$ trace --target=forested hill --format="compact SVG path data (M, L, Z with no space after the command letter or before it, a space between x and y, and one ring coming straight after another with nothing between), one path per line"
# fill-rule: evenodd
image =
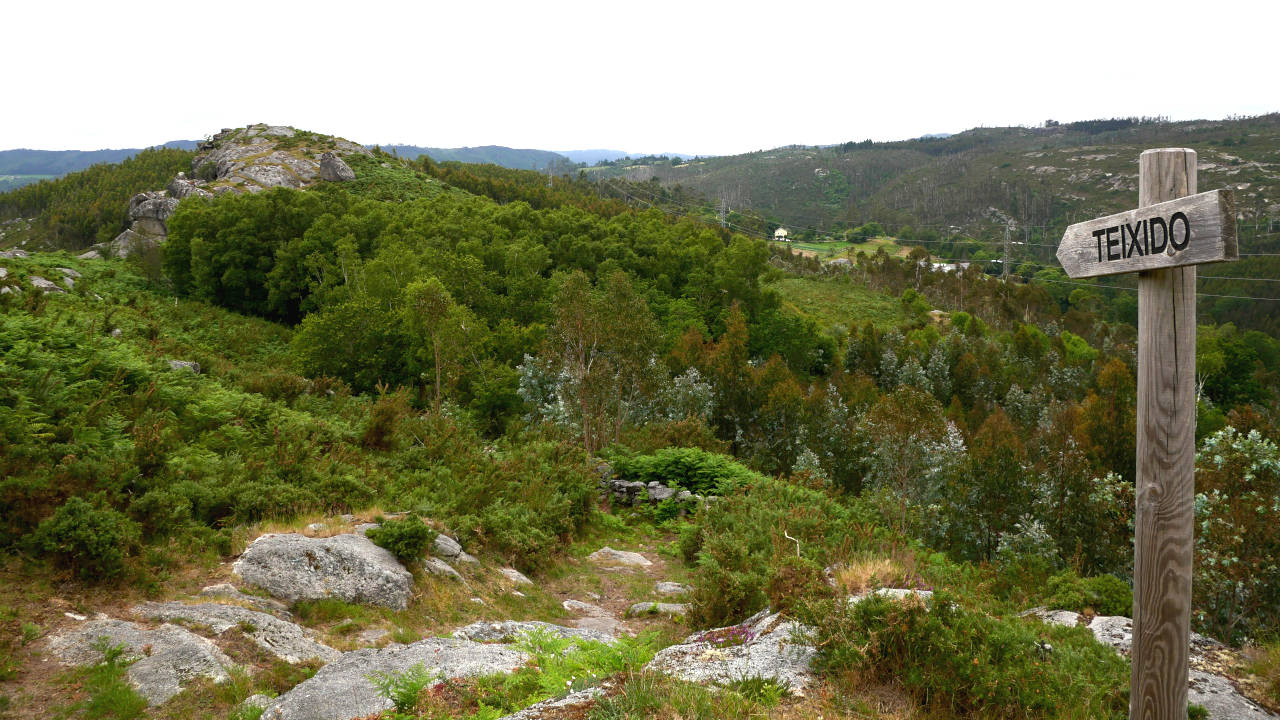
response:
M1140 119L1099 120L1037 127L976 128L955 135L896 142L851 142L829 147L795 146L675 164L666 161L589 168L591 177L623 177L641 182L653 177L665 185L678 183L703 193L714 205L723 197L731 209L752 210L795 231L835 232L873 220L891 226L958 228L973 233L1012 220L1023 233L1031 225L1035 238L1059 236L1066 223L1130 207L1136 199L1137 157L1146 147L1192 147L1199 152L1201 189L1235 186L1245 227L1280 217L1280 113L1252 118L1174 123Z
M424 155L437 162L455 162L493 164L512 169L535 170L545 170L549 167L557 168L572 164L569 158L554 152L532 149L516 149L495 145L474 147L452 148L441 148L406 145L381 145L381 149L412 161Z
M0 150L0 174L60 175L85 169L98 163L118 163L141 152L142 148L129 148L125 149L108 149L87 151L73 150L58 151L23 149ZM179 140L165 143L157 147L186 150L194 150L198 141L192 140Z
M1084 289L998 278L980 268L932 270L925 245L905 249L861 224L876 249L837 267L671 210L699 200L673 191L657 209L634 207L637 184L618 199L589 179L352 150L305 186L241 182L200 173L212 157L248 150L237 173L289 183L293 175L256 173L269 158L344 146L338 138L264 124L218 134L199 155L164 149L0 196L0 213L17 213L36 235L22 248L0 237L0 572L0 699L29 717L86 717L129 699L131 677L108 640L91 675L52 672L42 635L131 627L139 613L216 582L258 587L235 569L263 535L348 535L335 543L379 544L404 561L405 609L364 607L365 597L287 597L290 615L327 645L330 665L271 663L248 641L272 616L231 624L219 642L247 670L219 688L194 682L148 717L259 717L236 707L252 693L276 693L275 708L309 693L345 666L369 682L382 658L443 646L437 635L474 620L569 620L565 598L589 597L625 614L651 615L656 587L643 574L583 575L599 558L652 537L647 563L693 586L663 647L697 630L744 641L699 643L698 656L723 656L756 639L740 622L769 607L814 627L814 706L776 682L769 701L791 717L840 716L869 680L897 695L905 712L866 718L949 716L1083 720L1124 718L1129 663L1080 627L1052 628L1024 612L1037 607L1111 616L1131 615L1137 331ZM1205 322L1197 342L1196 560L1191 613L1196 630L1234 645L1259 644L1256 697L1280 697L1280 445L1280 339ZM379 717L496 717L544 696L614 678L642 709L585 717L676 717L677 711L641 697L692 690L662 677L574 664L571 676L442 685L465 708ZM131 192L189 185L206 191L143 196L170 201L163 240L120 253L80 253L83 243L119 228L105 200L127 207ZM681 717L765 717L725 689ZM878 589L938 592L928 606L847 601ZM178 654L135 649L151 666ZM532 575L518 595L504 569ZM345 532L367 519L380 524L370 536ZM454 544L457 569L431 554ZM60 246L42 233L71 227ZM372 718L374 709L325 717Z

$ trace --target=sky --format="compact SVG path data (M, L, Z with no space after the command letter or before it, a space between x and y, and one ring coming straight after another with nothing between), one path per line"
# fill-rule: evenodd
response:
M180 2L152 8L111 0L80 2L45 0L3 2L3 107L0 111L0 148L89 149L150 146L174 139L201 139L223 128L265 122L337 135L357 142L452 147L490 145L557 150L608 148L640 153L732 154L787 145L899 139L972 128L1128 116L1213 119L1280 111L1279 3L1274 0L1200 2L1125 0L1054 2L775 1L513 2L259 1Z

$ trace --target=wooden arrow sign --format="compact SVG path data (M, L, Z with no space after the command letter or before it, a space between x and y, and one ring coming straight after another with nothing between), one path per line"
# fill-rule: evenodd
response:
M1238 257L1234 204L1230 190L1217 190L1185 197L1068 226L1057 251L1057 258L1068 275L1074 279L1232 260Z

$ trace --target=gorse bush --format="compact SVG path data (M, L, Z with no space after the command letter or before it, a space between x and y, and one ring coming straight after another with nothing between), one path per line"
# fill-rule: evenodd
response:
M760 478L702 509L681 535L681 554L695 565L690 620L698 627L722 626L737 622L768 605L771 600L796 602L810 592L826 592L826 584L819 580L822 568L832 563L835 551L852 551L871 542L876 531L874 516L863 508L840 504L826 493L779 480Z
M646 483L656 481L668 486L681 488L696 494L722 495L731 493L735 487L762 478L760 474L752 471L728 456L690 447L686 448L666 448L650 454L638 455L617 454L612 458L613 468L621 479Z
M1019 619L1008 620L961 608L944 595L936 595L928 602L871 596L851 606L841 600L809 604L799 616L816 627L818 653L814 665L821 672L836 676L850 672L868 680L897 682L929 709L951 717L1096 719L1128 717L1128 663L1108 647L1097 643L1087 629L1035 625Z
M366 534L375 544L388 550L404 563L420 560L431 543L435 540L437 533L426 526L420 518L411 515L404 518L385 521L379 527L367 529Z
M477 542L500 554L522 569L533 569L544 558L555 553L563 540L581 530L590 519L597 483L579 447L562 442L532 439L505 441L489 448L473 430L443 416L427 415L405 420L404 432L415 441L390 459L397 469L388 494L393 502L444 522L467 543Z
M1045 602L1050 608L1073 610L1079 612L1091 610L1100 615L1117 616L1132 616L1133 591L1129 584L1114 576L1110 575L1082 578L1069 570L1050 577L1047 583L1048 598Z
M110 580L122 573L126 556L137 543L138 528L125 516L114 510L97 508L80 497L72 497L49 518L40 524L31 539L32 545L55 558L59 563L74 570L81 579L93 581Z

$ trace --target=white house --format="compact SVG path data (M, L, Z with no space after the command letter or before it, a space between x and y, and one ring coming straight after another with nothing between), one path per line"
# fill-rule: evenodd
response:
M787 229L779 227L775 232L773 237L774 241L783 242L790 242L789 233Z

